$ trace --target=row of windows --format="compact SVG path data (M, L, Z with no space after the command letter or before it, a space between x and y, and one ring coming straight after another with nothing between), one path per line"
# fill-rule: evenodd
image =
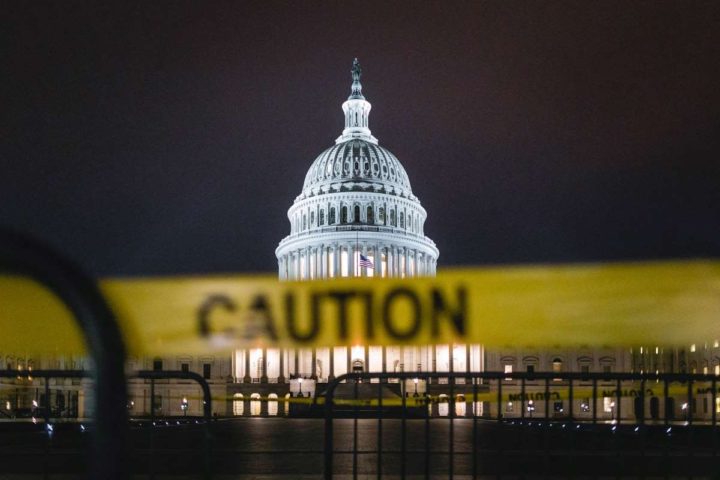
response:
M529 357L522 360L527 373L533 373L537 370L539 363L539 359L536 357ZM578 360L579 366L579 371L582 373L589 373L592 361L590 358L584 357ZM551 363L551 371L555 373L560 373L564 371L563 360L558 357L554 357ZM501 360L503 367L504 373L512 373L515 363L514 359L505 357ZM611 373L614 360L609 358L601 360L602 373Z
M202 374L204 379L210 379L212 375L212 363L202 363ZM153 371L163 371L163 360L159 358L155 358L153 361ZM190 367L189 363L180 363L180 370L184 373L190 373Z
M359 205L349 206L345 205L337 209L331 206L326 212L326 208L320 208L317 212L317 216L315 210L310 210L296 216L293 227L294 232L304 231L311 227L329 225L359 223L397 227L408 230L414 233L421 233L421 221L419 215L414 215L403 210L398 211L395 207L386 212L384 205L377 208L377 218L374 204L363 208ZM362 213L366 214L363 219Z

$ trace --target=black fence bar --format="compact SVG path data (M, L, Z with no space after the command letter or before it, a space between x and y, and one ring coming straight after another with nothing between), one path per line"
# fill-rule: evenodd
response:
M95 419L94 440L91 447L89 477L110 480L119 480L127 477L128 433L127 390L124 373L125 361L125 349L119 327L96 282L75 265L44 244L12 231L0 230L0 272L27 276L50 290L68 307L82 331L89 355L93 361Z

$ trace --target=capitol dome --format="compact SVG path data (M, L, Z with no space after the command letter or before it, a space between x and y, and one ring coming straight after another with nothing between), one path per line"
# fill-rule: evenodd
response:
M310 168L306 176L302 194L307 197L332 191L362 191L369 190L407 197L412 197L411 187L406 171L395 156L385 148L363 139L354 139L343 141L329 148L319 155Z
M413 195L408 175L396 156L380 145L369 129L369 115L372 106L363 95L360 80L361 70L356 58L351 72L353 80L350 97L341 105L345 115L345 128L333 146L322 152L311 165L306 175L302 191L288 211L291 228L290 235L282 240L276 251L281 279L309 279L351 276L406 277L434 274L439 253L433 241L424 235L424 225L427 215L418 198Z

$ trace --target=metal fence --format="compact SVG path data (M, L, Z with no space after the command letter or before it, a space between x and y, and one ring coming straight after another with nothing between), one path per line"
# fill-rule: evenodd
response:
M414 478L473 478L508 475L631 475L715 475L718 460L717 387L715 376L683 374L564 373L558 372L519 373L486 372L478 373L354 373L341 376L329 384L324 397L325 428L324 451L324 478L330 479L339 473L350 473L354 479L360 476ZM697 408L699 398L706 399L712 407L707 413ZM435 395L429 392L438 380L448 382L434 389L446 393Z

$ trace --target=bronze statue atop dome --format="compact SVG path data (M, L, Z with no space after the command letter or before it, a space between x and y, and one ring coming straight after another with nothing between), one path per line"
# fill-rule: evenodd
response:
M362 87L360 81L360 79L362 72L359 62L357 58L355 58L352 65L351 73L353 81L350 99L364 99L364 96L362 94Z
M362 72L359 62L357 58L355 58L353 62L353 65L351 71L352 77L354 82L359 82Z

